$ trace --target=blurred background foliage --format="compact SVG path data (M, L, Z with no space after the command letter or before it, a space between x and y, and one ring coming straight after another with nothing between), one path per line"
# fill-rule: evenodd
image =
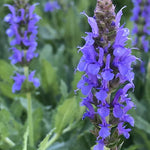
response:
M87 18L81 15L80 12L85 11L89 16L93 16L93 11L95 7L96 1L86 0L57 0L62 9L46 13L44 11L44 6L47 1L45 0L34 0L30 3L38 2L41 4L36 7L36 12L42 18L39 24L38 45L39 58L33 60L30 65L30 68L37 70L37 74L41 82L41 86L32 97L34 125L34 136L37 147L35 149L28 146L28 150L36 149L43 150L49 139L55 139L51 146L47 146L47 150L90 150L95 143L95 137L89 132L92 128L92 126L88 119L82 120L82 115L86 108L80 107L80 97L82 97L81 92L75 95L74 91L81 76L79 72L75 73L75 69L82 54L77 53L77 46L83 46L84 40L80 37L85 36L85 32L90 31L90 28L87 22ZM11 89L13 82L11 78L15 69L9 62L8 57L11 55L9 49L9 40L5 33L8 26L3 20L4 16L9 13L9 10L2 6L7 3L11 4L13 0L0 0L0 46L1 44L0 53L0 150L26 150L26 142L28 134L27 127L27 102L26 97L22 94L12 94ZM135 85L136 88L134 94L130 94L136 105L136 109L129 112L135 117L135 127L131 133L130 139L123 144L122 150L150 150L150 119L149 115L150 101L150 65L147 66L148 71L144 78L137 70L136 74ZM113 0L117 11L125 5L127 6L123 11L124 15L122 19L122 24L124 23L131 31L132 27L132 24L130 20L131 12L133 6L130 0L123 1L119 0ZM141 56L137 50L133 52L138 56Z

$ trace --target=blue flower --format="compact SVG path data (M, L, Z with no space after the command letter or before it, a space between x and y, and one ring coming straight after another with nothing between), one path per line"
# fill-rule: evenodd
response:
M34 78L35 72L36 71L32 71L29 75L28 78L29 82L32 82L37 89L40 85L40 82L38 78Z
M94 36L98 36L99 35L99 31L97 23L95 19L96 18L90 17L84 12L80 13L84 15L88 18L88 22L92 29L92 32Z
M127 140L130 136L129 131L130 133L131 129L125 129L125 126L123 126L123 122L122 122L118 124L118 127L119 135L122 135L122 133Z
M114 117L119 118L121 118L123 114L123 110L120 105L114 105L114 107L113 111Z
M110 69L110 61L111 57L109 53L106 58L106 63L105 70L104 68L102 74L101 72L103 79L104 80L109 81L113 79L114 78L114 74L111 72L114 70Z
M106 90L105 89L101 89L100 91L96 93L96 98L101 101L104 102L107 97L107 95L108 95Z
M24 56L24 55L23 51L21 51L17 49L14 47L12 48L13 54L11 57L8 58L11 60L11 64L15 64L19 62L22 62L22 60Z
M108 116L110 112L109 105L105 105L103 106L102 104L101 106L98 110L98 114L103 118L104 118Z
M47 12L52 12L56 10L59 10L61 8L57 1L50 1L46 3L45 6L44 11Z
M14 83L12 88L12 92L15 93L16 91L20 91L23 83L25 81L26 77L27 76L21 75L18 73L15 74L17 75L13 77Z
M103 124L105 125L101 125L100 124L101 128L99 132L99 136L103 138L101 139L104 139L110 135L110 129L109 129L107 124Z
M94 146L93 150L104 150L104 142L101 140L99 140L97 145Z
M149 41L145 39L147 38L144 36L142 36L141 39L141 41L143 45L144 51L147 53L149 50Z

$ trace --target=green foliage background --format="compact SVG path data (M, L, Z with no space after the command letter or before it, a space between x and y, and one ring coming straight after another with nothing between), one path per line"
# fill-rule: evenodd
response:
M85 108L80 107L80 97L82 96L79 92L76 96L74 93L77 83L81 77L81 73L73 73L82 54L77 53L77 46L81 46L85 43L81 37L84 36L86 31L90 31L90 28L87 22L87 18L81 15L80 12L84 10L89 16L93 16L93 11L97 0L57 0L61 6L60 10L50 13L46 13L43 11L46 0L34 0L30 3L39 2L40 4L36 9L36 13L42 17L41 21L39 23L38 48L39 58L32 61L30 68L36 69L41 82L41 86L32 97L34 125L34 136L36 147L32 148L27 143L28 138L27 119L27 102L26 97L22 94L12 94L11 89L13 82L11 78L15 69L7 58L11 55L9 49L9 40L5 33L8 26L3 20L4 16L9 12L7 8L3 7L3 4L9 3L9 4L13 3L12 0L0 0L0 46L1 44L0 53L0 150L46 150L90 150L95 143L95 137L89 132L92 128L92 126L88 119L81 120ZM144 78L137 70L135 84L136 88L134 94L130 94L136 105L136 109L130 112L135 117L135 126L131 133L130 139L123 144L122 150L150 150L150 119L149 115L150 101L150 64L147 67L147 74ZM123 10L124 14L122 19L122 23L126 22L126 26L132 30L132 24L130 20L132 7L132 4L130 0L123 1L119 0L113 0L117 11L125 5L128 7ZM49 147L47 147L47 141L56 138L54 143ZM138 56L140 56L138 52L133 52Z

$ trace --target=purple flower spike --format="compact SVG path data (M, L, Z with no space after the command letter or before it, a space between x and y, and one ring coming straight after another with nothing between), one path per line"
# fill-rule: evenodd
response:
M6 30L6 34L12 39L10 43L11 47L12 46L10 49L12 52L12 56L9 57L10 61L11 59L11 64L16 65L16 68L18 64L19 65L28 66L30 61L34 58L38 57L38 53L34 52L36 51L37 44L36 39L37 41L38 26L36 26L36 24L40 19L40 17L35 13L34 12L35 6L38 5L37 3L32 5L26 4L23 6L18 3L18 5L13 5L5 4L4 6L8 7L8 8L10 11L10 13L4 17L4 21L8 23L9 23L10 27ZM13 93L16 91L20 91L21 89L22 84L27 77L18 73L17 72L15 77L13 77L14 81L14 83L12 89ZM39 79L37 78L33 78L35 73L35 71L33 71L29 76L28 81L33 83L35 87L39 87L40 85Z
M138 71L139 69L144 76L145 76L145 71L147 66L142 65L148 63L148 55L144 54L148 52L150 48L149 44L150 26L150 17L149 19L150 13L150 1L148 0L144 1L140 0L132 0L134 7L132 13L133 14L131 18L131 19L133 23L133 28L132 32L134 39L132 43L133 46L141 49L142 54L143 53L141 56L141 58L143 61L141 64L141 66L138 66Z
M133 70L131 66L133 62L135 62L137 58L133 56L130 48L125 48L129 33L129 29L125 28L120 25L121 16L123 15L122 10L124 7L116 14L111 0L103 1L97 0L97 4L94 13L94 17L90 17L84 12L80 13L85 15L88 18L88 22L91 27L92 32L88 32L86 37L84 37L85 41L85 45L78 50L84 55L81 58L77 67L77 70L83 72L83 75L77 86L81 91L84 96L82 99L82 105L86 106L87 109L82 118L89 117L91 121L97 128L92 132L95 133L98 144L94 146L94 150L103 150L104 148L109 146L110 142L117 142L113 139L120 139L120 135L123 134L127 138L129 138L129 133L132 129L128 129L124 126L124 123L128 123L132 126L134 126L134 120L127 112L134 107L134 104L128 96L128 92L130 88L134 88L133 80L134 76ZM118 137L111 132L118 132ZM118 149L117 143L115 148Z
M36 24L40 19L40 17L32 12L34 11L36 5L38 5L39 4L35 4L26 8L28 10L28 14L27 12L24 11L26 10L22 8L17 10L14 6L5 4L7 5L4 6L7 6L10 10L12 14L9 14L3 19L10 24L10 28L7 29L6 32L9 37L13 37L13 39L10 44L12 46L20 45L21 47L21 43L23 43L25 47L29 47L26 49L26 59L28 62L32 60L33 58L38 56L37 52L36 54L35 52L37 45L36 38L37 40L36 36L38 32L37 33L37 28ZM22 25L24 28L24 24L26 26L27 30L21 31L19 30L22 30L21 24L23 21L23 25ZM22 32L23 33L24 37L21 36ZM16 14L21 14L20 16ZM28 24L25 23L28 22ZM18 62L17 59L16 62Z

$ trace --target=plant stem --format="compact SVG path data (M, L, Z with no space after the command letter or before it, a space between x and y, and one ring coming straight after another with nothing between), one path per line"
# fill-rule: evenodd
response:
M12 147L16 146L15 145L15 143L7 137L4 139L6 143L10 145Z
M110 99L111 93L109 93L106 100L107 100L108 104L110 104ZM110 119L110 115L109 114L106 118L107 123L109 124ZM114 150L116 149L112 149L108 148L105 150Z
M108 103L109 105L110 103L110 99L111 93L109 93L106 99L106 100ZM106 117L106 120L109 125L110 115Z
M33 131L33 123L32 119L33 121L32 116L32 104L31 97L31 93L28 92L26 95L27 95L28 109L28 119L29 133L29 141L31 146L33 147L34 145Z
M32 104L31 93L29 92L26 93L27 101L27 107L28 105L27 109L28 119L29 133L29 142L31 147L35 146L34 145L34 141L33 130L33 126L32 111ZM29 74L29 69L26 65L24 68L24 73L26 77L27 79Z
M47 148L51 146L59 137L60 135L56 133L55 135L54 133L54 135L47 144L46 147Z

